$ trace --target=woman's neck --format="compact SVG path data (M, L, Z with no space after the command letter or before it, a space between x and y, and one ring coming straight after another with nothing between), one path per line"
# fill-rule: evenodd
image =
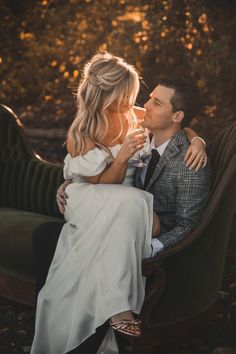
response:
M124 140L128 130L128 122L126 114L122 113L118 114L117 112L109 112L108 125L108 129L107 134L104 140L105 141L107 146L112 146L118 144L122 144ZM123 128L121 124L121 122L123 124Z

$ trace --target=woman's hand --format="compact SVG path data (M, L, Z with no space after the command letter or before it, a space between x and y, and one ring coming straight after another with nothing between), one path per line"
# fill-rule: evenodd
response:
M66 200L68 197L68 196L65 191L66 187L73 181L69 180L66 180L58 189L56 195L56 201L60 212L62 215L65 211Z
M153 210L153 220L152 233L152 237L154 237L158 235L159 235L160 231L160 223L159 218L155 212Z
M147 138L145 134L144 133L143 129L139 129L127 135L123 142L123 143L117 155L117 159L121 160L122 162L126 162L138 151L142 149L145 143Z
M207 155L205 151L205 146L203 142L199 139L195 139L190 145L185 155L184 160L186 164L186 166L193 170L197 171L201 168L205 167L207 162Z

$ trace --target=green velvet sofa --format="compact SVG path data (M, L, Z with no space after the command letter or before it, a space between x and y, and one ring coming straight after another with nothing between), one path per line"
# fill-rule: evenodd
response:
M64 222L57 208L55 200L56 190L63 180L62 166L44 161L32 151L27 141L21 123L15 114L6 106L0 105L0 294L26 304L33 304L34 300L34 288L35 280L31 242L33 230L42 223L52 220L56 220Z

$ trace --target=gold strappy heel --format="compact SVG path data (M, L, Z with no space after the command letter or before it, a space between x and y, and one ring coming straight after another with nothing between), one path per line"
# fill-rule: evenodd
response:
M133 319L135 320L128 320L122 319L120 320L113 323L112 323L110 319L110 325L113 329L114 330L130 336L139 337L141 334L141 327L142 323L141 320ZM133 326L134 327L136 328L136 332L135 333L135 329L133 333L131 330Z

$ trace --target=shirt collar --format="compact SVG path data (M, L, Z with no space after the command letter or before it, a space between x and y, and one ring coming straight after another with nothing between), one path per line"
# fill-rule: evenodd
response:
M150 153L152 149L156 149L161 157L164 152L168 144L171 139L168 140L162 144L157 147L155 145L154 137L152 137L150 144Z

